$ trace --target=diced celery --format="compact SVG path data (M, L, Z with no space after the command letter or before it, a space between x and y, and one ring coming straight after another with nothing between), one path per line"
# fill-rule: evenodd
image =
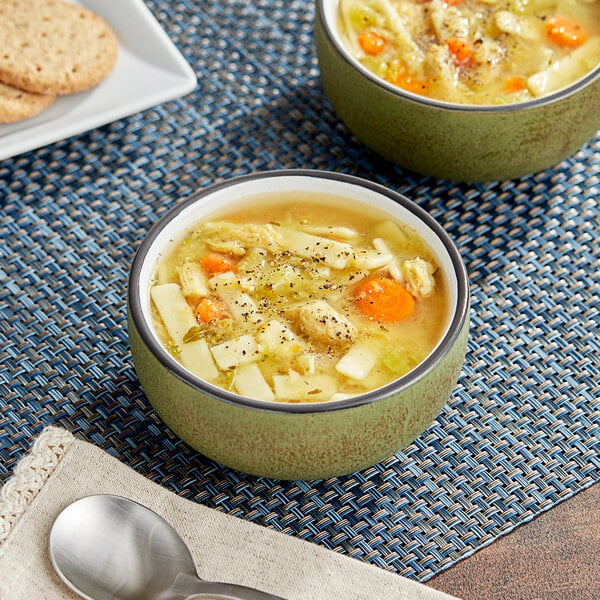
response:
M393 373L398 377L406 373L416 366L420 361L420 356L412 356L405 348L392 348L382 356L382 363Z
M275 292L288 291L296 287L302 286L304 278L302 272L295 266L287 264L283 264L270 272L265 283L268 288Z
M301 355L309 350L305 341L298 337L281 321L275 319L270 321L257 332L256 337L259 350L272 369L279 371L287 368L292 365L296 365L296 362Z

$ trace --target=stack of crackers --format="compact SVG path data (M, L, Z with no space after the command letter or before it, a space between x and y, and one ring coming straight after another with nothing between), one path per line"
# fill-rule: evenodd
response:
M118 45L116 35L104 20L89 10L60 0L0 0L0 123L14 122L34 116L52 104L58 96L82 91L92 88L105 78L113 68L117 57Z

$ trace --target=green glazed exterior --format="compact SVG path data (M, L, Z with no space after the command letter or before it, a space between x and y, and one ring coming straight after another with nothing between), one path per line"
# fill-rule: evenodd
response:
M202 454L224 465L249 474L287 480L328 478L354 472L373 465L391 456L416 439L436 418L448 400L456 384L464 360L469 326L467 318L454 345L437 366L414 384L385 398L355 407L321 412L298 413L263 410L223 401L189 385L167 369L156 357L142 339L129 311L128 325L132 356L140 382L149 400L161 418L176 435Z
M415 440L436 418L450 397L458 379L465 356L469 327L469 289L467 272L458 252L440 225L427 213L406 198L378 184L344 174L305 170L281 170L243 176L215 184L179 203L156 223L142 242L131 269L128 294L128 331L133 362L145 394L163 421L183 440L204 455L224 465L249 474L287 480L328 478L354 472L384 460ZM198 219L255 194L258 189L262 193L288 190L335 194L362 202L366 211L372 205L409 223L437 248L440 265L444 265L451 304L448 325L438 345L424 361L404 376L378 389L338 401L294 404L245 398L215 387L193 375L170 355L159 340L152 326L150 287L157 260Z
M600 128L600 66L591 74L564 91L532 102L494 107L464 107L432 101L392 89L373 75L365 75L341 50L330 34L323 6L330 0L317 0L315 37L318 61L323 87L339 117L358 140L385 158L401 166L423 174L446 179L472 182L512 179L546 169L574 153L593 137Z

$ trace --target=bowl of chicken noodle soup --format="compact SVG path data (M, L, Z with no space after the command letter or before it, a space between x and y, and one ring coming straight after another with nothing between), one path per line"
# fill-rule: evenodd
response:
M588 142L600 127L600 2L590 0L316 0L316 42L322 83L337 113L357 138L385 157L416 172L455 180L480 181L519 177L552 166Z
M410 200L379 185L347 175L303 170L252 174L215 184L180 203L154 225L138 249L129 280L128 321L133 360L143 389L164 422L189 445L222 464L251 474L287 479L312 479L349 473L383 460L413 441L433 422L451 395L463 363L468 332L468 280L460 255L440 225Z

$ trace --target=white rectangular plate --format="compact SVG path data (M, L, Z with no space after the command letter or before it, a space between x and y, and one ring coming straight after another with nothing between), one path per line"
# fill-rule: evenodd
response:
M119 54L113 71L96 87L88 91L59 97L53 105L35 117L20 122L0 125L0 160L64 139L184 95L196 87L196 75L166 34L142 0L73 0L73 3L85 7L103 17L117 35L119 42Z

